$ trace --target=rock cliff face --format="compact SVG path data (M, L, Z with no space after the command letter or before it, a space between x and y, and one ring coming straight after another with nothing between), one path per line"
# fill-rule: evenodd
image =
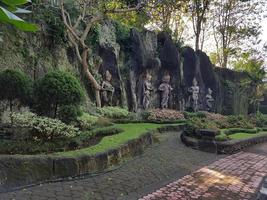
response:
M240 73L228 69L216 68L211 62L208 56L202 51L195 51L189 47L178 49L168 34L162 32L156 36L155 33L147 32L139 32L133 29L130 38L131 43L130 60L127 66L129 77L130 77L128 87L126 88L129 105L137 104L129 107L134 110L141 108L142 90L140 84L144 78L144 74L148 72L152 75L152 83L154 90L151 97L151 107L160 107L160 97L158 89L164 74L168 73L171 77L171 85L173 88L169 102L169 108L173 109L182 110L186 109L186 105L188 101L189 95L188 89L192 86L193 79L196 78L200 89L199 96L199 110L206 110L206 96L209 88L213 91L214 105L213 111L225 114L247 114L248 112L250 97L254 94L255 89L249 77L246 73Z
M129 34L123 43L119 43L114 22L106 21L99 26L98 33L98 38L95 42L95 46L91 54L90 62L91 66L95 66L95 71L100 81L108 69L111 73L113 78L112 83L115 89L112 105L127 107L134 112L142 109L143 90L143 83L147 74L151 74L152 78L151 82L153 91L151 91L150 108L156 108L160 107L160 93L157 89L162 82L163 77L167 74L171 76L170 84L173 89L171 93L168 106L172 109L185 110L190 95L188 90L192 85L193 79L196 78L199 88L199 110L205 110L206 106L206 96L209 87L213 90L214 106L213 111L225 114L244 114L248 113L250 95L253 95L255 89L251 82L247 74L214 67L210 61L209 57L202 51L195 51L189 47L177 48L170 36L166 33L155 33L147 31L130 30ZM7 68L20 68L28 74L34 79L41 77L50 70L59 69L71 71L79 77L79 66L72 48L66 44L60 45L49 42L49 37L43 33L33 34L17 33L17 35L11 34L10 30L4 28L3 35L4 42L0 42L0 70ZM81 78L81 81L87 90L91 101L95 102L91 91L90 93L90 85Z

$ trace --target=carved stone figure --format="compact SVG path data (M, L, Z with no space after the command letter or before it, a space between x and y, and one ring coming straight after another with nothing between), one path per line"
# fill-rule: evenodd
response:
M189 97L189 104L195 113L196 111L197 113L199 105L198 101L199 97L199 91L200 91L197 80L196 79L195 77L193 80L193 86L192 86L187 90L192 94Z
M146 77L143 83L143 99L142 103L143 107L145 110L149 108L149 106L151 98L151 93L153 90L153 89L151 81L152 77L148 72L146 76Z
M169 83L170 83L170 77L171 79L170 75L165 75L162 80L162 82L159 87L158 89L161 93L161 108L164 109L168 108L168 104L171 93L171 92L173 89Z
M213 108L214 97L213 99L212 94L213 91L209 88L208 89L208 94L206 96L206 110L209 112L211 112Z
M114 88L111 83L112 78L112 74L107 70L105 74L105 78L103 82L102 81L101 90L102 90L101 93L101 97L103 106L111 106L114 92Z

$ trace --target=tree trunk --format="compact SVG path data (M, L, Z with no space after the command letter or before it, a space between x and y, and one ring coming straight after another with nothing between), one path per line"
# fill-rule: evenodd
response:
M223 68L227 68L228 56L228 52L224 52L227 50L223 49L223 59L222 66Z
M13 125L13 107L12 100L9 101L10 113L10 117L11 125Z
M195 50L199 50L199 45L200 35L198 34L196 34L195 48Z
M95 92L96 104L97 107L101 107L101 102L100 93L101 87L95 79L94 77L89 70L89 67L87 62L87 58L89 50L87 48L83 50L82 57L82 62L83 72L85 75L89 80L91 82Z
M54 112L54 120L57 116L57 105L55 105Z

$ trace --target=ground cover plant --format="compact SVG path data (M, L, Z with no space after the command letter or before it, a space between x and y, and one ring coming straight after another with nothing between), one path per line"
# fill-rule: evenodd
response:
M262 136L266 135L265 129L266 125L267 115L262 114L260 113L252 115L246 116L238 115L234 116L230 115L231 116L225 116L218 114L203 112L191 113L185 112L184 115L187 120L188 127L185 132L192 137L197 137L196 131L199 129L209 129L216 130L221 133L214 138L218 141L224 141L231 140L246 139L254 137Z

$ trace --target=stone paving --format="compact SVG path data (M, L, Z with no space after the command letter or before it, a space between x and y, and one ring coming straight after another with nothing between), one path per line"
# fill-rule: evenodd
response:
M196 199L215 200L248 200L253 198L262 179L267 173L267 156L250 153L242 152L237 154L221 159L213 163L198 170L190 175L187 175L177 181L173 182L149 195L139 199L140 200L191 200Z
M185 147L179 140L180 133L170 132L165 134L160 135L161 142L152 146L146 150L144 154L129 161L112 171L94 176L89 176L62 182L49 183L7 193L0 193L0 200L99 200L153 200L163 199L173 200L177 199L182 200L192 199L209 200L243 200L248 199L253 196L261 179L267 172L267 144L257 146L249 150L249 152L242 152L231 156L217 155L198 151Z

